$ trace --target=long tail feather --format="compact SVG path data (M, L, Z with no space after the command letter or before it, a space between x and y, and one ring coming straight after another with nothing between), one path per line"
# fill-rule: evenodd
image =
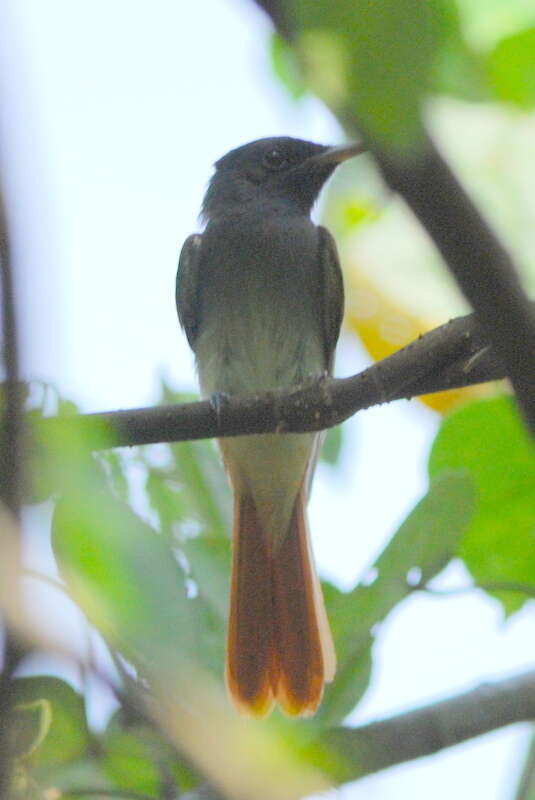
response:
M272 687L273 657L271 559L268 540L262 533L252 498L249 494L235 495L231 596L228 634L226 675L229 692L239 710L260 717L268 713L274 704Z
M304 495L302 491L297 495L288 532L273 555L274 618L275 645L278 667L278 681L275 689L276 699L287 714L309 716L315 712L321 700L325 682L332 679L335 667L334 649L325 611L321 589L312 559L305 513Z
M232 698L239 710L257 716L268 714L276 699L287 714L308 716L316 710L321 700L324 682L332 679L335 668L335 655L319 583L312 560L305 514L304 494L301 490L296 498L288 530L285 536L276 538L262 530L253 500L249 494L236 492L235 504L233 568L227 655L227 684Z

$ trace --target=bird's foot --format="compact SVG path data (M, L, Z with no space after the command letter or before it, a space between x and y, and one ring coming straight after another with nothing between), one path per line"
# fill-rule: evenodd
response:
M210 396L209 401L210 405L214 411L217 419L218 425L221 425L223 417L224 412L229 403L230 395L224 392L215 392Z

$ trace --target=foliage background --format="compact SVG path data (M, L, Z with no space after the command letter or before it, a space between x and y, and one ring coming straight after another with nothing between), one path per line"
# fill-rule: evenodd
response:
M14 199L14 241L25 329L25 376L50 380L85 410L130 406L176 396L172 387L193 388L191 360L177 330L172 299L176 257L183 238L192 231L211 163L233 145L256 137L284 132L329 142L342 136L332 117L302 89L287 51L272 40L266 20L249 3L207 1L187 10L169 2L96 4L54 2L46 5L26 0L3 8L2 97L11 123L2 131L9 193ZM403 563L397 551L383 557L375 582L374 560L426 489L427 450L441 420L432 411L407 404L373 409L345 426L342 451L322 468L311 510L322 570L340 588L330 590L331 610L344 666L322 713L324 723L348 713L369 684L369 626L374 625L372 685L351 719L357 721L402 708L533 663L533 611L522 593L415 595L401 578L429 578L457 556L433 584L435 591L505 580L533 582L533 458L504 401L492 400L461 410L446 422L433 447L428 468L450 510L436 537L440 552L421 547L435 512L418 511L416 528L401 527ZM184 669L182 657L192 657L220 681L226 584L228 497L211 445L196 444L109 455L97 470L60 443L70 497L54 513L55 548L72 567L62 572L87 613L119 649L150 676L170 681ZM473 193L525 268L528 284L533 285L533 65L531 50L535 20L528 3L435 2L442 40L431 78L437 97L428 109L432 129ZM348 325L339 370L352 373L365 363L365 352L352 336L357 330L375 358L463 308L427 240L399 202L389 197L364 158L337 178L324 204L324 214L340 241L349 284ZM21 792L30 778L42 785L115 785L155 794L166 773L187 790L194 782L190 772L140 720L106 719L112 705L109 692L90 670L81 675L67 659L46 660L41 652L29 659L24 672L42 674L47 667L87 694L87 704L58 678L21 680ZM410 765L343 790L349 796L512 797L528 731L500 732L418 765ZM53 590L28 579L32 610L46 632L87 655L87 630L82 618ZM26 513L29 564L55 574L46 537L51 509L41 504ZM470 505L468 482L443 470L468 468L479 502L465 537L463 510ZM44 498L57 484L51 464L38 463L34 497ZM56 410L55 392L33 385L29 403L50 413ZM265 733L288 754L289 729L276 719ZM100 639L91 634L91 652L101 672L113 671ZM167 558L170 541L190 566L188 577ZM148 554L149 522L164 535ZM184 609L183 582L197 593ZM350 589L360 576L364 583L349 596L338 591ZM136 521L123 501L128 500L144 521ZM439 410L448 411L452 398L440 399ZM462 518L450 526L456 508Z

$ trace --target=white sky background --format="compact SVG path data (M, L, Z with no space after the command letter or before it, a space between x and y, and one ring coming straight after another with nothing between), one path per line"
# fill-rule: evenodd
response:
M334 144L342 136L333 118L313 99L294 106L272 79L265 48L270 26L247 0L147 1L137 0L5 0L0 9L0 87L3 169L12 204L15 249L24 317L25 375L51 380L89 411L151 404L157 395L158 376L163 373L174 385L189 389L195 384L191 355L176 322L174 283L178 254L184 237L197 229L197 216L212 163L231 147L262 136L286 134ZM323 574L347 587L357 579L425 488L425 459L437 422L435 416L413 404L401 403L368 411L346 425L343 471L320 469L310 510L317 554ZM360 721L429 701L532 664L535 622L525 611L504 625L498 605L477 595L444 599L414 597L389 617L378 637L373 685L355 717ZM525 744L525 729L497 733L419 763L401 767L340 791L344 798L464 800L509 800ZM344 343L338 369L345 375L363 367L363 355L355 343ZM465 577L453 567L445 578L458 585Z

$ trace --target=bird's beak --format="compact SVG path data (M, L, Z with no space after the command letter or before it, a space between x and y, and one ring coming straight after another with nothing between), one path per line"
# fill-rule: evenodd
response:
M331 147L320 153L308 159L308 163L312 162L316 165L336 165L352 157L363 153L366 149L362 143L356 143L355 144L337 147Z

